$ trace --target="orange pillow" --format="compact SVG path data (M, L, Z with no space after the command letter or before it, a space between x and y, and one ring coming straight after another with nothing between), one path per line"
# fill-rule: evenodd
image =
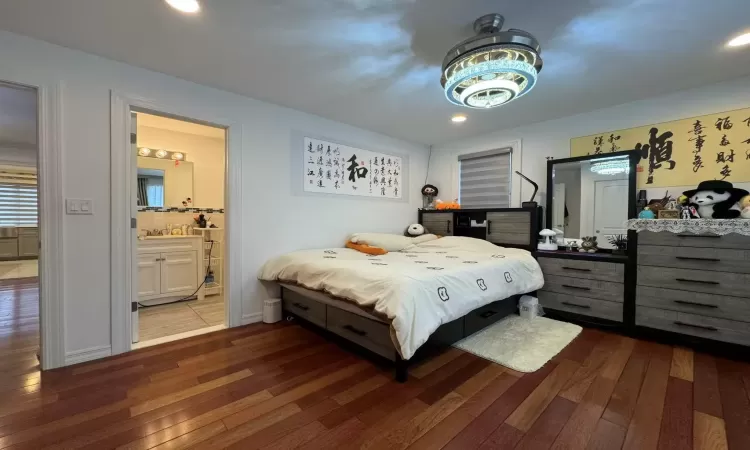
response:
M352 249L356 250L360 252L372 255L383 255L389 253L384 249L377 247L370 246L366 244L356 244L349 241L346 243L346 247Z

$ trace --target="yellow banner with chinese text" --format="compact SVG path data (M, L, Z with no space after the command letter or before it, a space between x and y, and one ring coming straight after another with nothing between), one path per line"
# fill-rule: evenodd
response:
M733 182L750 182L750 108L738 110L599 134L571 139L571 157L635 149L641 152L641 161L638 168L638 185L639 189L675 186L693 186L704 180L718 179Z

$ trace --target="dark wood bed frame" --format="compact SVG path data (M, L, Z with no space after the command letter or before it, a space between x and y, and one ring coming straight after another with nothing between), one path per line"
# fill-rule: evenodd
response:
M396 367L395 379L400 382L407 382L409 365L442 350L517 311L519 295L499 300L476 309L462 317L440 326L410 360L404 360L396 349L391 338L391 328L388 320L359 307L353 302L337 298L319 291L315 291L291 284L281 283L281 294L284 317L298 319L304 324L313 327L341 345L370 357L388 361ZM501 213L491 215L498 228L503 227L511 232L487 234L473 236L467 231L461 235L488 239L498 245L525 249L532 252L536 250L537 236L541 214L540 208L505 208L486 210L440 211L441 218L451 212L449 228L460 232L460 215L484 221L487 212ZM432 212L419 211L420 222ZM525 234L524 243L518 241L518 234ZM511 242L503 243L503 236L507 236ZM498 221L508 219L508 224Z

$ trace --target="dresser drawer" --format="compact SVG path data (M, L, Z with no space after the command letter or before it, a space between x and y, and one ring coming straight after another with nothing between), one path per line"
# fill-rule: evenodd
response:
M554 275L545 275L545 284L542 290L552 292L577 296L582 296L622 303L624 298L624 284L605 281Z
M390 337L390 325L383 323L374 321L328 305L327 310L327 322L326 329L391 360L395 359L396 351Z
M453 213L422 213L422 225L432 233L445 236L453 235Z
M564 294L546 291L540 291L537 293L541 305L545 308L568 312L615 321L619 322L623 322L623 304L619 303Z
M326 327L326 305L322 303L311 300L289 289L284 289L283 309L321 327Z
M526 211L510 211L508 212L487 212L486 216L488 220L498 224L503 223L530 223L530 212Z
M750 250L713 248L679 247L642 245L638 245L638 265L706 270L715 271L741 273L750 273Z
M642 326L711 339L745 345L750 345L750 328L747 323L686 313L639 306L636 310L636 324Z
M545 278L549 275L554 275L577 278L581 278L624 283L624 265L615 263L570 259L551 258L539 257L538 261L543 271Z
M750 322L750 301L744 298L693 292L689 292L642 286L637 286L636 305L643 306L707 316L746 322Z
M689 233L678 234L667 232L657 232L643 231L638 234L638 241L639 245L673 246L682 247L716 248L737 249L750 249L750 237L735 234L721 235L697 235Z
M510 314L515 313L518 309L518 302L515 300L501 300L479 308L467 314L464 318L464 336L468 336L506 317Z
M750 274L718 272L712 272L700 270L684 269L644 266L639 265L638 269L637 282L639 286L648 286L686 291L684 296L688 297L694 292L744 297L750 297Z

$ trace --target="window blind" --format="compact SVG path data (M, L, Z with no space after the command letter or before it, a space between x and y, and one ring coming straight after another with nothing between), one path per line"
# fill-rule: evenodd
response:
M37 182L36 174L32 173L10 172L0 171L0 226L38 225L38 205Z
M512 148L507 148L499 149L459 156L459 199L462 208L505 208L510 207L511 176L511 167Z

